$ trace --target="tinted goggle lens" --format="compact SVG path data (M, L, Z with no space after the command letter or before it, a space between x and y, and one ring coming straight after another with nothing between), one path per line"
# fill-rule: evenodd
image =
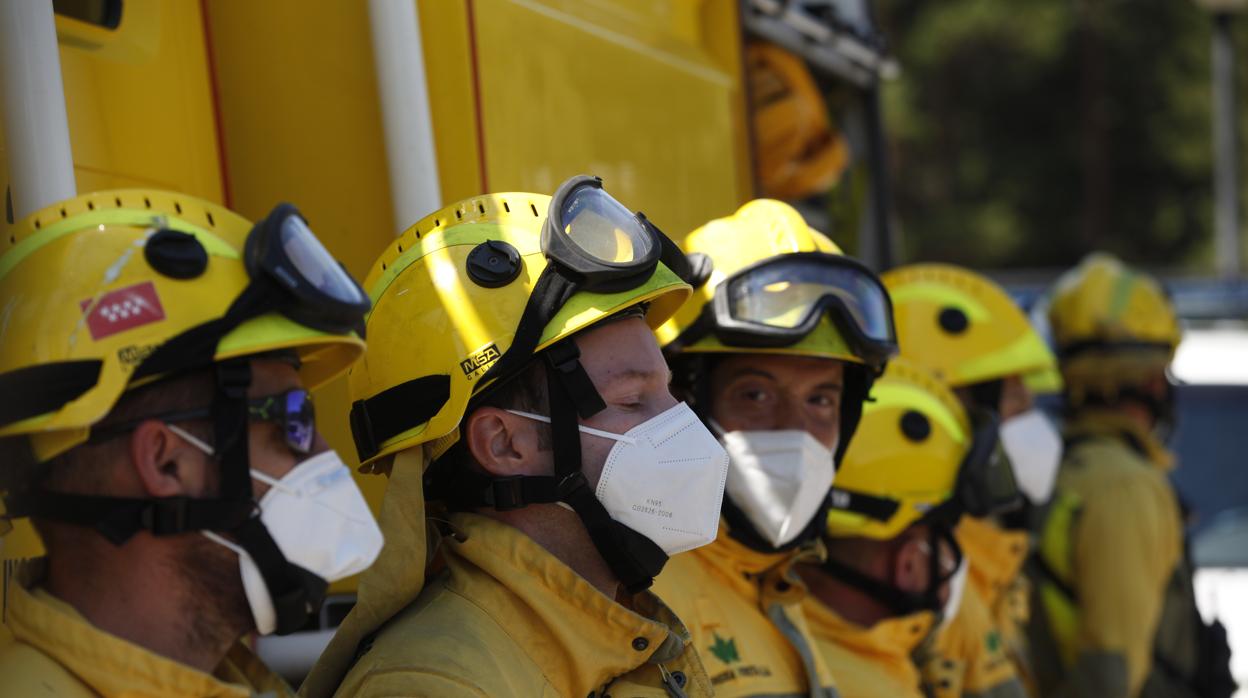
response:
M295 270L306 283L330 299L349 305L368 302L357 284L333 258L299 215L287 215L281 222L278 235L281 248Z
M559 231L569 241L586 254L601 262L614 265L628 265L648 258L654 246L653 238L641 225L636 215L600 188L593 186L580 186L565 196L559 211Z
M728 281L727 287L729 311L733 319L783 329L796 328L809 321L812 314L830 309L841 312L867 339L879 342L893 342L893 331L887 293L877 279L862 269L838 263L833 260L802 259L782 260L759 267Z

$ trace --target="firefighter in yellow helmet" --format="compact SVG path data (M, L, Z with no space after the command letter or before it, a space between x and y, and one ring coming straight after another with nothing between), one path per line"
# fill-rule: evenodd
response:
M1203 626L1195 610L1179 505L1167 474L1174 460L1163 444L1173 418L1173 388L1166 374L1181 336L1175 310L1159 282L1105 254L1093 254L1057 281L1048 313L1065 385L1066 423L1063 431L1066 446L1052 504L1040 527L1035 580L1037 606L1030 626L1038 686L1045 695L1148 696L1230 696L1225 664L1218 668L1215 647L1202 645Z
M707 429L668 390L668 371L652 332L688 297L689 287L674 270L684 270L685 256L651 224L610 197L596 178L578 176L564 183L553 197L522 193L483 195L458 202L417 222L381 255L365 282L375 303L367 322L371 346L350 377L352 431L362 460L383 471L428 465L423 494L438 509L439 572L419 591L394 582L400 566L424 566L425 527L390 528L382 521L389 542L376 571L361 578L359 603L344 624L348 634L331 646L309 679L308 695L376 696L709 695L712 687L680 621L648 588L671 555L711 542L716 533L728 457ZM419 489L389 490L381 508L407 507Z
M1002 421L1001 438L1025 501L1024 506L994 519L964 517L956 533L968 560L969 585L963 604L988 608L987 623L981 622L986 615L976 608L961 609L937 638L928 666L943 678L942 662L953 660L964 672L958 683L962 692L973 695L1000 691L1030 674L1025 640L1029 587L1021 569L1031 548L1027 524L1034 507L1043 506L1050 497L1061 453L1061 436L1036 406L1028 386L1029 378L1055 373L1057 364L1050 349L1004 290L987 278L964 268L942 264L911 264L881 275L893 299L902 356L933 371L955 391L964 406L992 410Z
M696 271L695 296L658 332L673 371L673 391L685 397L727 448L730 458L723 522L717 542L672 561L655 586L688 625L719 695L835 695L832 678L816 653L798 605L806 590L791 568L802 556L817 556L816 546L836 463L854 433L869 386L895 348L888 298L877 277L811 228L794 208L774 200L756 200L743 205L733 216L712 221L691 233L683 244Z
M930 638L938 623L960 604L962 590L962 554L953 532L963 513L982 514L1013 504L1015 493L1009 464L998 445L997 422L991 412L975 410L973 420L948 388L926 370L897 357L873 388L858 430L837 473L825 526L826 561L798 567L812 594L802 606L822 656L837 679L840 694L846 698L926 695L914 656Z
M290 690L239 642L246 633L290 633L305 625L330 582L364 570L382 548L381 534L343 461L318 437L308 390L346 370L364 348L358 335L369 298L320 244L296 209L284 203L254 226L233 212L193 197L158 191L124 190L82 195L39 211L15 225L0 247L0 431L5 517L31 517L46 546L46 558L24 563L6 583L5 623L11 634L0 646L4 695L116 695L243 696L257 693L288 694Z

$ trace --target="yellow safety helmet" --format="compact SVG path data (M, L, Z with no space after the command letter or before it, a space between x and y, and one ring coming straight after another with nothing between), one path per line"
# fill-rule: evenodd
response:
M902 356L925 367L950 386L959 388L1016 375L1024 377L1056 374L1056 362L1052 352L1021 310L1001 287L983 275L953 265L928 263L907 265L883 273L881 277L892 298Z
M767 353L836 359L869 366L878 372L896 347L888 294L874 273L846 255L825 235L809 227L798 210L777 200L760 199L748 202L731 216L710 221L687 235L682 247L699 273L693 298L656 332L667 353ZM761 267L760 281L730 289L725 283L744 280ZM840 302L829 307L820 304L830 298ZM763 266L775 264L774 272Z
M954 499L960 470L973 442L974 430L965 410L953 392L930 372L902 357L893 359L872 390L872 400L865 405L859 429L838 470L831 497L832 507L827 516L826 534L831 537L861 537L883 540L891 540L937 507Z
M826 191L837 183L850 162L850 152L846 140L832 125L824 99L801 58L775 45L764 42L753 42L747 48L746 58L755 142L756 172L765 196L787 199L799 199Z
M432 457L438 457L458 440L458 427L472 397L508 373L495 370L504 363L520 333L528 334L530 343L509 369L519 368L530 357L608 317L643 303L648 304L647 323L656 328L689 296L689 286L658 256L623 288L590 291L573 286L564 304L552 304L553 316L526 329L523 320L549 289L542 279L551 263L550 240L569 240L594 256L637 258L653 244L636 237L636 225L658 232L605 194L599 181L581 176L564 184L554 197L527 193L502 193L477 196L450 205L409 227L376 261L365 282L374 305L367 318L368 350L349 376L352 428L362 464L419 444L433 442ZM548 222L550 210L566 220ZM598 203L577 202L587 196L598 198Z
M257 226L221 206L181 194L148 190L117 190L82 195L37 211L16 224L0 243L0 393L7 397L0 409L0 437L29 436L37 460L45 461L86 441L91 427L109 413L128 387L173 371L274 350L293 350L300 356L305 386L317 386L344 371L363 351L363 342L350 330L361 320L368 298L324 250L291 206L283 205ZM324 322L316 320L325 307L313 302L322 290L335 302ZM292 287L280 287L273 273L289 274ZM288 242L299 256L284 258L281 246ZM249 290L247 308L234 302ZM281 257L280 270L265 260Z
M1130 268L1106 253L1093 253L1057 281L1049 306L1049 322L1067 389L1068 400L1074 405L1081 404L1088 395L1112 396L1125 387L1137 384L1164 370L1170 364L1181 338L1181 331L1174 307L1162 285L1149 275Z

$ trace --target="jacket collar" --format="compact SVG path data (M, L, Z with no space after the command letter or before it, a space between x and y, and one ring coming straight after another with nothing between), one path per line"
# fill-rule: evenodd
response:
M162 656L94 627L70 605L31 585L39 575L41 566L37 561L25 564L8 586L5 621L15 640L31 645L59 663L101 696L144 696L242 698L266 691L275 696L291 694L284 682L266 667L240 642L234 646L216 672L224 680Z
M968 560L970 567L969 573L976 587L988 593L989 606L995 605L996 599L1002 591L1015 581L1030 550L1030 537L1027 532L1006 530L991 521L964 516L956 529L956 536Z
M631 609L606 596L561 561L518 530L482 515L455 512L449 516L451 524L463 535L443 547L449 575L448 587L478 605L531 655L560 695L583 695L648 662L660 665L682 655L690 641L686 627L653 593L645 592L630 598Z
M931 634L934 627L935 615L928 611L883 620L870 627L865 627L849 621L818 600L812 598L801 606L814 637L837 644L857 654L909 662L912 654Z
M1063 430L1063 436L1068 444L1091 438L1111 438L1121 442L1162 470L1171 470L1175 465L1175 456L1151 431L1141 426L1134 420L1113 410L1097 408L1085 408L1069 418Z
M757 598L759 607L764 610L775 603L788 604L800 602L806 595L806 587L792 568L799 562L819 562L825 553L820 542L781 552L764 552L755 550L732 538L722 520L716 540L710 544L687 553L696 556L706 565L715 570L721 578L739 594L747 598Z

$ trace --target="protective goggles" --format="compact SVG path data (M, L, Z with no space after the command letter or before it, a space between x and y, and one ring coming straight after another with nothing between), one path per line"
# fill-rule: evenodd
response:
M882 366L898 350L890 297L879 278L869 269L852 258L819 252L802 252L775 256L739 270L719 284L700 321L691 326L681 343L690 343L712 333L728 346L774 348L790 346L801 341L826 317L832 320L853 352L870 366Z
M276 298L277 310L299 324L326 332L341 333L356 330L363 335L363 316L371 305L368 296L341 264L334 259L312 231L298 210L292 204L282 203L255 225L247 238L245 249L245 264L254 285L263 285L265 280L275 282L285 292Z
M364 333L364 316L371 304L368 296L359 285L328 252L293 205L282 203L255 225L248 235L244 249L244 263L251 280L221 317L194 327L164 343L141 364L133 378L166 373L182 368L210 363L220 339L246 321L274 311L303 326L331 334ZM155 236L147 245L153 247Z
M315 411L309 392L302 389L293 389L283 393L248 400L248 415L252 420L274 423L281 428L286 445L296 454L305 455L311 451L316 436ZM89 442L98 443L132 431L145 421L154 420L168 423L212 418L212 408L206 407L156 414L104 426L93 430Z
M1000 421L994 412L973 406L970 411L974 432L971 445L960 466L955 491L954 501L959 509L972 517L981 518L997 515L1011 511L1022 505L1023 499L1015 478L1013 468L999 439Z
M630 211L603 189L601 179L584 175L571 178L562 184L551 199L540 241L547 265L534 286L520 320L512 346L481 379L482 385L495 377L508 375L531 357L539 342L541 332L569 299L579 292L618 293L642 286L652 277L660 261L682 278L689 276L687 260L677 246L641 214Z

